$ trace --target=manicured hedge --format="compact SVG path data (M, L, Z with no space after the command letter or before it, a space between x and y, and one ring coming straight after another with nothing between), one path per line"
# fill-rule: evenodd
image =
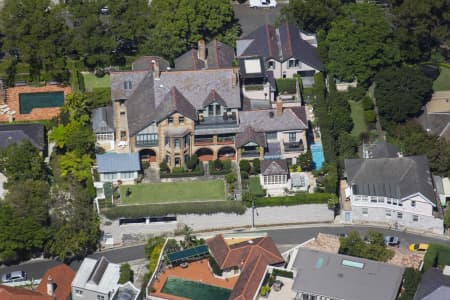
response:
M275 269L273 269L272 275L275 276L279 276L287 278L291 278L292 280L293 276L293 272L285 270Z
M446 245L442 244L430 244L429 247L426 252L424 259L423 271L425 272L427 270L431 267L435 266L436 264L440 266L449 265L450 265L450 247Z
M292 94L296 93L296 79L289 79L285 78L287 79L277 79L276 81L276 85L278 93L281 94L287 93L288 94Z
M272 197L260 198L256 199L255 204L257 207L274 206L288 206L306 204L327 204L330 199L335 199L337 195L326 193L315 193L311 194L307 193L298 193L297 195L291 196ZM251 205L250 203L247 205Z
M187 172L177 173L165 173L161 172L160 174L160 178L175 178L186 177L190 177L203 176L204 174L203 168L199 170L194 170L190 172L186 171Z
M134 217L157 216L163 216L175 214L203 214L226 213L244 214L246 209L246 208L241 201L230 201L194 202L175 203L159 204L140 205L124 206L119 206L103 210L103 214L110 219L117 219L121 217Z

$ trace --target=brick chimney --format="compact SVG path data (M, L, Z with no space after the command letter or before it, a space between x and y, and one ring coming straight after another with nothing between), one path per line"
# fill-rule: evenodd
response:
M53 296L54 292L54 290L53 281L51 276L48 276L47 283L47 293L49 296Z
M206 60L206 46L205 41L204 39L200 39L198 42L198 59L204 61Z
M154 79L159 80L160 78L160 74L159 61L157 60L152 60L152 64Z
M283 113L283 102L278 98L276 102L276 112L278 116L282 115Z

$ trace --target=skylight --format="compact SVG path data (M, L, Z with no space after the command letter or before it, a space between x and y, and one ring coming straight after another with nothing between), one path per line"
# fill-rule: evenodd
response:
M362 269L364 268L364 263L348 260L344 260L346 259L342 260L342 265L355 268Z

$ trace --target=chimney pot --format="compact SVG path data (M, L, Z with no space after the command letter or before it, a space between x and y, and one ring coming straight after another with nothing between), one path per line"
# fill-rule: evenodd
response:
M51 276L50 275L47 279L47 294L50 296L52 296L54 293L53 281Z
M198 59L204 61L206 60L206 46L205 41L204 39L200 39L198 42Z

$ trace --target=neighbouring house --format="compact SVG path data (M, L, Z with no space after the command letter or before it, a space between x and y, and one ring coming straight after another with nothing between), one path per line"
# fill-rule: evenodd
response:
M345 200L349 205L344 205L345 222L368 223L383 223L398 228L406 228L414 230L427 231L441 234L443 230L443 219L436 217L436 199L430 171L426 156L412 156L406 157L399 156L395 157L382 157L362 159L345 159L345 174L347 187L345 189Z
M0 125L0 148L5 150L7 146L11 144L18 144L23 142L28 141L45 157L47 154L47 144L46 133L44 125L35 123L36 124L14 124Z
M134 180L138 179L141 168L139 157L139 153L109 153L105 154L96 154L96 169L99 175L100 182L115 182L120 180L125 183L129 182L133 182Z
M437 268L430 268L422 275L421 280L417 288L416 292L414 296L414 300L435 300L448 299L450 294L450 267L446 266L443 271Z
M0 285L0 299L3 300L55 300L55 298L39 292L25 289L23 288L12 287L4 285Z
M396 300L401 287L404 268L389 264L355 257L318 251L306 248L300 247L292 267L294 274L294 280L292 284L292 299L318 299L373 300Z
M240 60L249 61L251 65L256 64L256 59L262 58L265 67L262 70L272 71L274 79L287 78L291 78L295 75L299 75L302 81L304 87L310 87L314 82L313 76L317 72L323 71L324 67L317 50L317 39L315 34L308 34L299 30L297 26L291 23L286 22L277 27L267 24L260 27L245 37L236 42L237 56ZM249 69L255 70L253 67Z
M276 85L274 75L272 70L266 70L265 62L262 57L250 57L239 59L241 84L242 84L242 92L244 97L253 100L260 100L259 103L254 103L261 105L274 103L275 99Z
M115 143L114 118L112 106L111 106L97 108L92 111L92 125L93 131L96 136L96 146L100 147L106 151L110 151L115 149Z
M288 166L286 160L261 160L261 166L260 183L263 189L267 191L267 196L278 196L285 195L287 190L290 188L289 171Z
M113 297L112 299L115 300L137 300L140 294L140 290L134 286L131 282L128 282L124 284L119 284L118 287L117 291Z
M450 141L450 91L438 91L433 93L431 100L424 106L424 111L422 115L418 117L418 121L426 131L434 135L436 135Z
M175 70L194 70L211 69L230 68L233 66L234 54L234 49L231 47L215 39L207 44L202 38L198 43L197 49L194 48L175 59Z
M448 177L434 176L433 174L433 177L434 185L442 207L446 207L447 205L447 201L450 201L450 178Z
M76 273L73 269L68 266L64 264L59 265L51 268L43 275L42 279L37 288L37 291L45 295L51 296L57 300L71 300L71 285Z
M118 289L118 283L120 276L120 265L109 262L104 256L98 259L85 258L77 272L71 286L72 288L72 299L74 300L78 299L89 300L108 300L113 299L113 296Z
M222 273L221 277L227 278L239 276L230 296L229 300L238 299L253 299L260 283L263 278L267 266L272 265L278 266L284 264L284 260L273 241L270 237L261 237L245 241L232 244L227 244L222 234L216 236L206 241L211 255L218 267Z

